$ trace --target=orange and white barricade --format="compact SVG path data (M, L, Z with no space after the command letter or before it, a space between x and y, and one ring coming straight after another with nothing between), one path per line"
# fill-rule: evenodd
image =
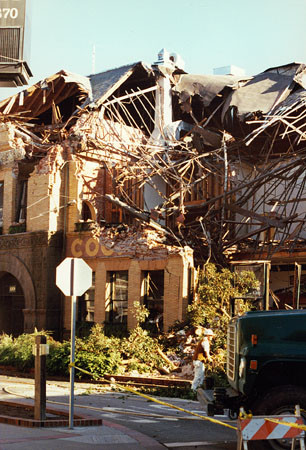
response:
M300 414L300 409L296 406L296 414L292 415L288 414L279 416L250 416L245 414L242 410L238 420L237 427L238 439L237 450L248 449L247 442L253 440L267 440L276 439L274 440L289 439L293 440L291 448L294 449L295 447L296 440L299 440L301 450L305 450L304 436L306 427L305 427L303 419Z

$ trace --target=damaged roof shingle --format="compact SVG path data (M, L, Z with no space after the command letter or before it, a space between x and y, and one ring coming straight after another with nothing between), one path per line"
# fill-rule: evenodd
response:
M184 74L179 77L179 81L174 85L173 91L183 95L191 97L195 95L199 95L203 102L204 106L209 106L212 101L226 86L236 90L240 84L250 79L250 77L240 77L229 75L202 75Z
M110 97L111 94L132 74L134 70L140 68L149 73L152 70L145 63L141 62L137 62L132 64L113 69L103 72L96 74L90 75L89 78L92 88L92 98L88 100L91 101L97 106L101 105L106 98Z
M234 107L237 111L238 118L242 121L254 113L268 114L273 108L288 97L296 85L297 81L301 82L304 80L303 73L305 76L305 65L293 64L278 68L271 68L255 76L242 87L230 93L223 108L222 117Z

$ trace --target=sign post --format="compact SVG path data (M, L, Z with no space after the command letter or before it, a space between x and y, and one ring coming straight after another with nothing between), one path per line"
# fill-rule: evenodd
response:
M73 291L72 289L71 300L71 340L70 363L70 371L69 369L70 377L70 389L69 412L69 428L73 429L74 407L74 389L75 367L74 368L75 360L75 342L76 320L76 308L77 300L75 295L73 295ZM73 274L73 259L71 269Z
M46 356L49 352L49 347L46 336L42 335L38 335L35 339L35 344L33 347L33 353L35 357L35 396L34 415L34 419L42 421L46 419Z
M76 318L76 312L77 296L83 295L92 285L92 270L84 260L79 258L66 258L56 269L56 284L66 296L71 296L71 340L70 363L70 390L69 413L69 428L73 429L74 405L74 380L75 370L74 366L75 360L75 340Z

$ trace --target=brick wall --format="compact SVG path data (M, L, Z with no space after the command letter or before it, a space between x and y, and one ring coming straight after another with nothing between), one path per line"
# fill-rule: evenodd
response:
M1 181L4 181L4 186L3 209L3 234L8 233L9 227L15 220L15 208L16 186L16 179L12 175L12 168L8 168L1 171L0 178Z
M107 276L107 272L114 271L128 271L128 329L132 329L136 324L136 320L134 316L134 301L141 301L143 294L141 290L142 286L142 276L144 271L164 270L164 329L166 330L177 320L183 320L186 314L188 291L188 271L191 262L186 255L170 255L168 259L158 260L139 260L121 257L111 258L87 258L86 262L96 271L95 299L95 323L103 323L105 320L105 302L107 298L107 291L108 287ZM70 329L70 308L69 301L65 299L64 318L64 327L68 334Z
M128 328L131 329L135 327L137 323L134 314L134 301L140 301L141 293L141 270L138 261L132 260L129 268L128 289Z
M49 179L50 175L46 174L40 175L34 174L28 179L27 220L27 231L32 231L49 230L50 203L49 192Z
M105 319L105 308L106 288L105 290L106 284L106 269L104 261L98 261L96 272L96 278L95 301L95 313L94 315L96 323L103 323Z
M177 320L182 320L182 309L180 304L182 300L183 272L183 262L181 256L171 256L168 260L165 272L164 281L164 330L166 330Z
M6 235L0 236L0 259L2 262L1 270L13 274L21 285L25 299L25 332L33 332L35 327L39 329L54 330L55 336L59 337L60 322L61 322L60 302L61 296L59 289L55 286L55 268L60 263L62 256L62 237L61 233L53 234L46 232L35 232L31 233L20 233L12 235ZM15 260L13 267L8 266L10 259Z

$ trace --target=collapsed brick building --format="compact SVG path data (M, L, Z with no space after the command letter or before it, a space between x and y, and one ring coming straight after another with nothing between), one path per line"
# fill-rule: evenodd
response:
M55 268L66 256L83 258L93 270L93 286L78 302L78 330L97 322L132 328L135 324L134 301L139 299L150 311L149 321L165 331L177 320L183 320L194 290L194 269L210 261L223 265L242 263L264 274L271 267L270 279L272 290L293 288L296 262L299 268L298 277L302 281L305 258L305 188L304 171L305 149L305 66L297 63L270 69L253 77L237 77L230 75L191 75L184 72L178 56L162 51L157 62L151 65L140 62L86 77L62 71L0 103L0 212L1 216L0 259L0 330L15 335L41 328L53 331L56 337L66 337L70 329L70 302L62 296L55 284ZM264 294L269 302L270 289ZM267 289L267 281L261 284Z

